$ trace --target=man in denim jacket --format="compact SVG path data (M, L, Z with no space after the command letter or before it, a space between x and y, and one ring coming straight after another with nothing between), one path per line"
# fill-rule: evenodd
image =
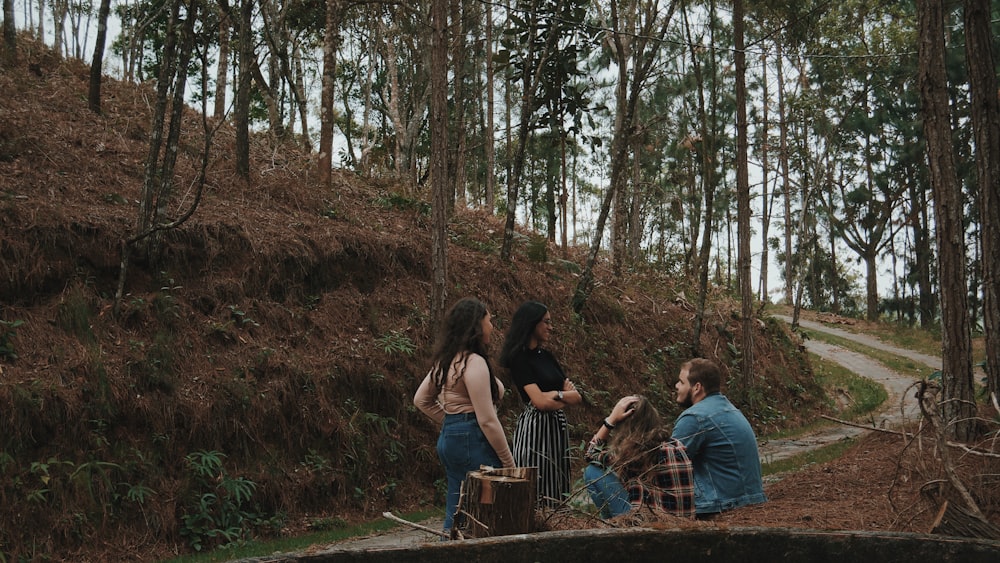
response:
M755 434L746 418L720 391L721 375L719 367L710 360L698 358L683 364L676 387L678 404L686 408L675 422L672 437L683 443L692 462L694 473L696 514L700 518L708 518L721 512L743 506L765 502L767 498L763 490L760 461Z

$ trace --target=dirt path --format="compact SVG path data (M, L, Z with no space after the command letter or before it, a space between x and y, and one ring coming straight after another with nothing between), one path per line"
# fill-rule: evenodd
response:
M806 339L805 344L807 350L827 360L838 363L853 372L882 384L887 389L888 399L880 410L868 422L878 427L895 426L906 420L914 418L918 412L918 406L912 391L907 392L913 384L914 380L889 369L880 363L864 355L814 339ZM771 440L761 444L761 458L765 463L784 459L811 449L815 449L866 432L860 428L843 425L834 425L815 432L786 439ZM809 331L822 332L860 343L870 347L907 357L925 364L931 369L940 369L941 359L894 346L869 335L857 334L813 321L800 320L801 327ZM774 316L790 325L792 318L782 315Z

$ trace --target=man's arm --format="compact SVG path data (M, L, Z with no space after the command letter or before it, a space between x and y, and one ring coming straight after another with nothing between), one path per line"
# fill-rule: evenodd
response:
M681 442L684 446L689 457L697 457L700 453L704 444L705 435L698 421L696 416L682 413L675 423L672 435L673 438Z

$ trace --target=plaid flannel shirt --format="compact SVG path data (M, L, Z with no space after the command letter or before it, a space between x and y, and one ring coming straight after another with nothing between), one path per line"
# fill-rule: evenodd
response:
M640 473L621 468L618 476L628 494L628 499L634 510L644 506L679 516L693 517L695 513L693 468L682 443L675 439L671 438L649 452L656 460ZM604 441L595 439L589 443L585 456L588 462L597 464L609 470L614 467L613 454L604 448Z

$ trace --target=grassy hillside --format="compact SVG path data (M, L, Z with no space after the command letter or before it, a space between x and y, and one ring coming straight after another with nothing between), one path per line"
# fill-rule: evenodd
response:
M119 314L113 312L123 240L133 233L148 144L152 93L148 86L105 82L103 115L87 111L87 67L59 59L39 46L27 45L17 68L0 72L0 368L0 561L29 559L149 560L260 536L273 536L371 517L386 509L405 510L442 504L443 473L434 452L435 428L412 407L412 394L429 366L430 220L425 192L340 171L328 187L315 182L311 156L262 136L254 138L249 182L234 175L233 134L224 123L213 146L206 192L191 220L162 234L162 251L155 260L131 263ZM550 305L555 325L553 349L590 403L569 412L573 441L584 440L621 394L649 394L669 418L676 413L672 388L680 364L690 356L692 312L674 302L680 293L695 294L682 278L653 267L618 279L600 269L597 290L579 317L568 308L583 250L562 251L525 231L509 265L498 260L503 223L483 211L457 210L449 226L449 296L476 295L486 302L497 320L496 351L511 314L523 299L537 299ZM755 337L756 409L747 413L760 433L798 424L827 408L805 357L782 325L764 319ZM736 376L731 350L740 342L740 326L730 296L714 294L701 346ZM181 143L171 216L190 205L202 138L193 114ZM516 395L508 394L500 408L508 429L521 408Z

